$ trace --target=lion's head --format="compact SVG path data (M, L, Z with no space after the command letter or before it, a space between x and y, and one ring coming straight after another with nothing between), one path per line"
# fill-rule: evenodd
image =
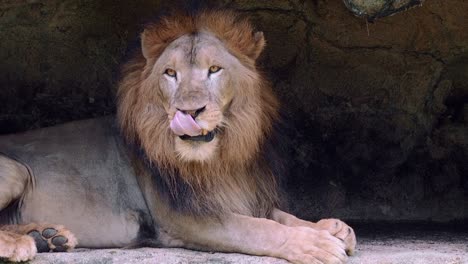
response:
M118 93L118 117L123 133L128 141L142 150L150 167L155 164L157 187L171 202L174 208L199 213L217 214L228 211L246 214L265 215L277 201L276 181L268 165L269 159L265 158L264 142L271 132L272 123L277 116L277 102L269 86L256 67L256 61L265 45L263 33L254 31L248 20L231 11L210 11L192 15L175 15L163 17L157 22L147 26L141 36L141 49L133 59L125 65Z
M234 13L225 11L210 11L194 16L181 14L162 18L159 22L147 26L141 36L141 55L127 65L125 76L120 86L118 111L123 130L129 139L141 145L150 159L159 163L201 162L206 163L225 161L232 162L245 162L257 153L265 133L269 133L272 118L276 115L276 102L263 78L256 69L255 61L263 49L265 42L262 32L255 32L248 20Z

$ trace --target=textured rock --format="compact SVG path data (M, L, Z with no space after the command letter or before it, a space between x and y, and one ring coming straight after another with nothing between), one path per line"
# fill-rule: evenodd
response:
M258 28L264 31L268 44L260 64L269 73L283 105L283 112L287 125L282 137L287 145L288 178L286 188L291 198L290 209L304 218L313 219L332 216L358 220L428 220L443 221L468 218L468 84L468 2L463 0L427 1L421 6L395 16L381 18L371 23L353 15L340 0L324 1L266 1L225 0L213 1L239 10L252 17ZM78 119L104 115L114 111L115 84L119 65L141 29L140 25L166 6L174 5L172 1L125 1L57 0L13 1L0 1L0 103L0 133L16 132ZM412 3L416 1L382 1L373 2Z
M401 264L405 263L422 264L436 264L445 263L460 264L468 262L468 241L459 236L442 238L435 236L434 237L397 239L388 237L379 239L365 238L359 241L357 254L349 258L348 264ZM267 257L257 257L239 254L206 253L180 249L165 249L144 248L129 250L114 249L98 250L86 250L80 249L70 253L40 253L31 264L64 264L71 263L92 264L111 263L115 264L138 263L213 263L225 264L229 263L244 264L286 264L288 261ZM437 234L443 236L447 234Z
M261 263L278 264L285 264L289 262L283 260L267 257L263 258L239 254L206 253L180 249L169 249L143 248L128 250L117 249L97 250L89 250L79 249L75 252L58 254L56 253L47 253L39 254L31 264L57 264L74 263L89 264L112 263L117 264L136 263L170 263L208 263L213 264L217 263L222 264L234 263L247 264Z
M404 11L408 9L417 5L421 5L425 0L343 0L347 7L355 14L359 16L365 17L369 20L373 20L377 18L392 15L399 12Z

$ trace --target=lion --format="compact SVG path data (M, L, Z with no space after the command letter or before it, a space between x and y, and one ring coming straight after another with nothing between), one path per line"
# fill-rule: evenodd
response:
M315 223L299 219L280 209L279 182L275 167L280 161L274 153L274 125L278 120L278 103L270 84L255 65L265 45L264 33L255 30L249 19L233 11L213 10L193 14L177 13L165 16L146 26L141 35L141 46L130 61L124 65L118 86L117 116L78 121L57 126L0 137L0 257L12 261L31 260L37 252L69 251L76 247L97 248L126 247L177 247L205 251L233 252L281 258L294 263L344 263L355 250L356 238L353 229L338 219L325 219Z

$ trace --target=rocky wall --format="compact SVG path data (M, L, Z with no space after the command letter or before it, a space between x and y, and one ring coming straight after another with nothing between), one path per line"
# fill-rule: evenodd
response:
M370 21L353 15L340 0L274 0L270 1L224 0L216 2L250 15L259 29L265 32L268 45L261 59L261 65L269 74L282 103L285 126L282 139L286 144L289 161L286 189L290 197L290 210L308 219L332 216L355 220L423 221L444 221L468 218L468 15L468 2L463 0L426 0L422 6L391 16ZM70 121L113 113L115 106L114 96L118 70L127 50L133 46L143 23L167 6L171 6L172 1L137 0L133 1L86 0L5 0L0 2L0 133L11 133Z

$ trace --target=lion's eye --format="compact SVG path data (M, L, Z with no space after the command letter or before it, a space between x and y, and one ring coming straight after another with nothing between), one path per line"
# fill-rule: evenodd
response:
M165 70L164 74L165 74L171 77L176 77L177 73L176 75L176 71L170 68L169 68Z
M214 65L212 66L210 66L209 70L209 74L212 74L217 72L221 70L222 68L218 66Z

